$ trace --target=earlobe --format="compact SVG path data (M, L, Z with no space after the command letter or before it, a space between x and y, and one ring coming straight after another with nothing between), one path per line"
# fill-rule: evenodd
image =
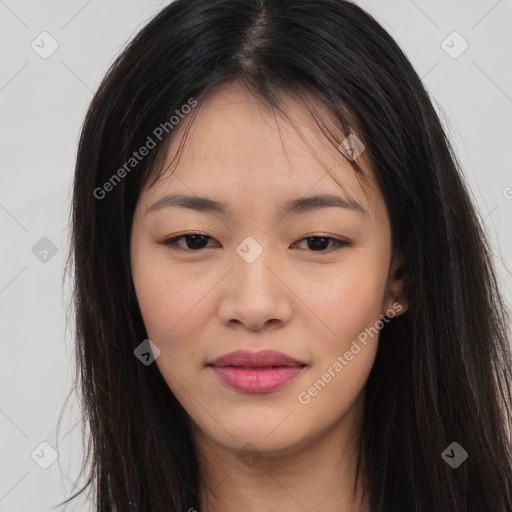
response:
M388 297L385 304L385 309L381 314L390 318L398 316L406 312L408 308L408 303L405 296L400 297L400 295L396 292L389 292Z
M394 302L392 306L392 309L394 313L394 317L402 314L406 312L408 308L408 303L406 299L405 298L399 299L401 298L397 295L396 294Z

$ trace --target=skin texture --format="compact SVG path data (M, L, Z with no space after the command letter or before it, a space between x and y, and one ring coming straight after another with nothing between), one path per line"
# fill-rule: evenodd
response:
M358 335L376 324L400 296L401 314L407 309L401 281L394 277L401 260L391 260L391 228L385 204L364 152L358 159L372 187L365 192L346 159L331 145L301 105L289 99L287 111L301 131L307 143L287 120L277 117L244 89L233 83L208 96L192 128L178 165L150 187L143 189L135 212L131 240L131 264L136 293L149 338L162 351L155 362L169 386L187 412L200 459L201 471L207 484L202 491L202 510L217 510L206 487L213 489L220 501L219 510L343 511L368 510L365 499L359 509L360 491L352 502L357 441L363 408L364 387L375 358L379 336L369 337L368 343L306 405L298 400L349 348ZM270 393L247 393L233 390L222 383L206 363L235 349L260 350L266 348L278 350L307 364L298 377ZM331 207L280 216L275 211L286 200L321 193L329 193L357 201L366 210L366 216L353 209ZM204 196L229 203L233 213L229 216L172 206L148 212L156 201L170 193ZM178 242L182 251L160 244L163 240L194 231L208 236L206 249L188 249L185 238ZM255 239L264 252L249 264L235 250L248 235ZM334 241L317 250L303 238L321 236L348 241L351 245L337 248ZM180 141L176 135L169 146L169 162Z

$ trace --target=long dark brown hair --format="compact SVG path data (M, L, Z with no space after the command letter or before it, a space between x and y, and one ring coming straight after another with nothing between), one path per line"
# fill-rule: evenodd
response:
M145 367L134 355L134 350L147 336L136 299L130 268L129 244L133 213L142 188L159 171L173 133L171 118L192 100L198 103L187 116L196 116L205 97L214 89L236 79L268 105L281 110L287 94L301 99L332 142L341 143L311 106L313 96L323 104L343 137L355 130L371 159L390 217L394 250L405 253L408 311L382 327L376 360L367 383L359 462L364 464L372 512L451 511L508 512L512 510L511 386L512 378L509 321L493 268L490 248L454 153L420 78L393 39L371 16L352 3L341 0L175 0L154 17L125 48L108 71L92 101L84 122L77 156L72 207L72 241L68 265L73 278L76 329L77 381L88 431L87 452L82 470L87 472L86 488L93 486L98 511L198 511L201 474L184 410L172 393L155 364ZM454 470L441 455L455 441L468 453L468 459ZM134 152L146 144L150 136L157 145L148 155L127 166ZM362 174L354 160L354 173Z

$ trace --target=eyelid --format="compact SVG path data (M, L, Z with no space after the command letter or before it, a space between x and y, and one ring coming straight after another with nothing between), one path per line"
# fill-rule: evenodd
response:
M174 250L190 253L199 253L212 247L207 247L195 250L181 247L177 245L177 242L189 236L195 235L204 237L210 240L216 240L212 237L203 233L193 232L188 232L183 234L164 239L164 240L158 243ZM311 238L324 238L335 244L334 247L329 250L313 251L307 251L308 253L323 255L336 251L344 247L350 247L354 245L346 240L340 239L330 236L319 234L312 235L308 235L298 240L294 244L301 242Z

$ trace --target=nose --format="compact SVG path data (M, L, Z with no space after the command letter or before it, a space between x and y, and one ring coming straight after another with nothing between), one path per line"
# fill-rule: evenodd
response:
M233 267L223 281L223 289L218 312L219 317L224 324L232 327L242 326L251 331L257 331L267 328L275 329L281 327L289 322L293 313L292 305L294 296L286 279L279 267L267 257L268 251L264 251L254 262L249 263L235 253L233 259Z

